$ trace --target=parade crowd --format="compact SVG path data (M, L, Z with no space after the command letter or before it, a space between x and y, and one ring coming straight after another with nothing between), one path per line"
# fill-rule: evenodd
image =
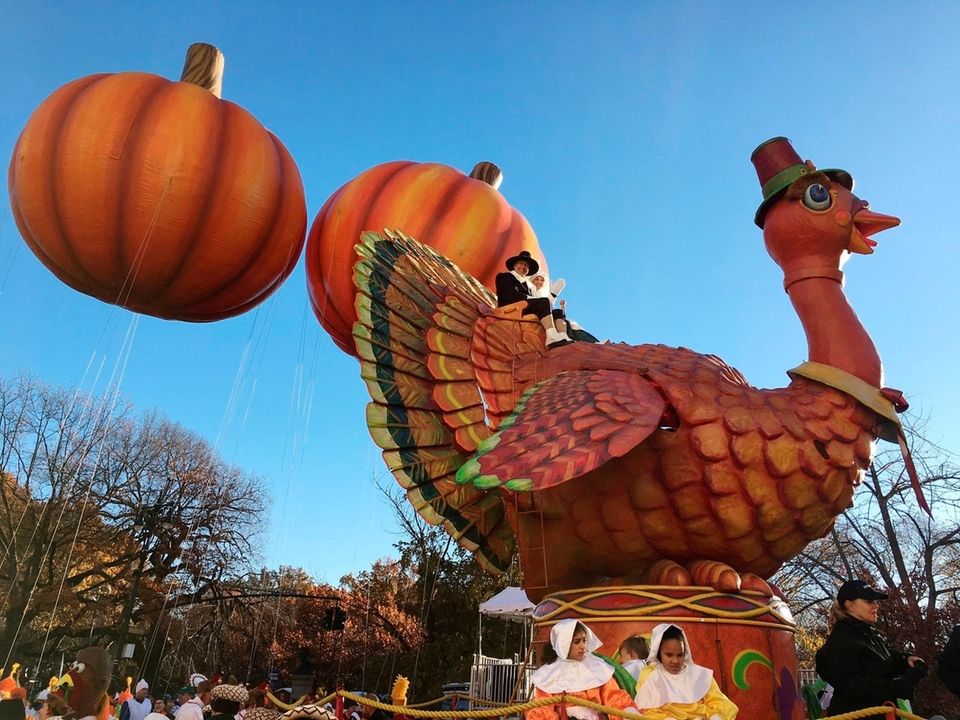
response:
M175 695L155 696L146 680L142 679L137 683L133 695L128 692L119 694L111 705L113 712L109 717L118 720L216 720L276 720L293 704L289 689L278 689L274 694L265 682L251 690L231 677L222 683L216 676L211 681L196 673L190 678L190 683L180 688ZM31 705L24 702L24 714L12 713L6 708L0 707L0 719L5 720L24 720L31 717L40 720L83 720L60 696L45 689ZM386 720L384 713L367 705L348 702L344 706L344 720ZM294 700L297 705L311 704L315 698L312 693ZM334 709L332 704L328 703L321 708L332 715ZM381 700L376 694L368 693L364 696L370 700ZM296 713L287 712L286 717L295 717ZM321 712L315 716L323 720ZM107 720L98 715L96 720Z
M576 619L563 619L553 624L541 666L531 674L535 699L564 694L651 720L735 720L739 708L720 690L712 669L695 663L686 633L679 624L663 623L653 628L649 642L637 634L622 640L614 662L595 653L602 643L588 625ZM834 716L891 703L909 711L916 686L928 672L928 662L917 655L896 650L876 628L879 603L888 596L860 579L843 582L830 609L828 637L816 656L816 672L827 684L822 703L824 714ZM0 720L180 720L274 720L301 717L333 718L334 706L313 707L311 715L298 714L292 705L304 707L316 698L311 695L292 700L288 688L272 692L266 682L250 690L231 677L225 681L196 674L173 696L155 696L143 679L94 713L75 711L76 697L45 689L30 703L25 689L14 685L3 691ZM960 696L960 626L956 626L936 664L939 677L950 691ZM527 710L526 720L606 720L605 714L576 704L548 704ZM81 653L70 671L92 675L97 665L105 691L113 665L104 649L89 648ZM365 703L346 703L343 720L387 720L387 714ZM366 700L381 701L375 694L365 694ZM67 686L75 696L86 691Z

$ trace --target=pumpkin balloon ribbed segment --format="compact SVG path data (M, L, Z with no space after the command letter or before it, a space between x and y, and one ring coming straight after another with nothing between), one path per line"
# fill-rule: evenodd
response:
M535 234L526 219L506 201L496 189L502 176L492 163L479 163L470 176L443 164L397 161L374 166L344 185L327 200L314 221L307 240L306 263L308 288L315 315L337 345L348 354L356 355L352 334L353 324L356 320L353 266L359 258L354 248L364 231L400 230L440 252L490 288L494 289L495 275L504 270L504 261L522 250L528 250L539 259L543 259Z
M261 302L289 276L303 247L307 213L299 171L285 147L247 111L190 82L173 82L148 73L126 72L85 77L65 85L48 97L31 116L15 147L8 178L12 210L21 235L38 258L65 284L101 300L158 317L191 321L212 321L240 314ZM212 46L193 46L217 53Z

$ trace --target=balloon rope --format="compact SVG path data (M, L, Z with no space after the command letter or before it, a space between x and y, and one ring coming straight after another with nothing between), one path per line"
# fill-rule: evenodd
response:
M252 407L266 352L270 348L269 340L275 316L276 293L264 304L264 326L254 340L251 356L250 366L254 368L250 376L250 386L246 396L246 400L239 426L235 428L236 432L236 437L232 454L232 461L236 461L249 414ZM238 408L244 393L239 393L235 402L234 413ZM231 412L230 426L233 422L233 415Z
M279 621L283 592L284 569L281 565L278 581L277 603L276 604L272 642L270 647L268 673L274 672L274 649L278 632Z
M259 355L261 362L263 354L261 350L265 346L276 296L274 295L266 305L267 311L261 312L262 305L257 307L240 359L213 448L215 453L219 452L231 427L246 386L251 367ZM195 605L191 604L181 618L181 626L179 636L175 645L167 656L175 666L179 659L181 647L188 632L190 619ZM168 613L168 632L164 634L154 676L155 684L165 659L164 653L176 611L184 594L179 594ZM221 503L217 502L206 517L213 522L222 510ZM206 503L215 488L215 483L210 483L206 489L201 500L201 507ZM164 601L165 607L178 579L174 576L168 586ZM198 513L188 533L188 537L194 534L198 528L202 513ZM200 575L202 575L203 563L206 558L206 553L197 553L200 557ZM151 655L154 643L152 638L146 657ZM154 634L162 621L162 612L157 621ZM187 547L184 543L180 548L179 559ZM251 395L255 390L255 383L249 391ZM261 323L261 315L265 319Z
M163 635L163 641L161 642L157 665L151 683L152 686L156 686L162 664L164 650L173 626L174 618L174 614L171 610L168 614L167 628ZM169 591L174 585L177 579L173 578L168 589L168 594L165 598L163 606L164 608L169 598ZM155 628L154 637L156 636L156 629L162 626L162 610L161 614L158 618ZM169 677L164 689L164 694L166 694L169 687ZM145 657L145 665L150 656L148 653ZM175 608L177 604L175 601Z
M446 539L446 543L442 555L438 557L432 586L429 591L429 597L427 589L428 583L428 578L424 578L424 592L421 607L421 628L425 628L436 589L436 584L439 577L441 563L446 559L453 537L449 534ZM415 657L414 670L410 678L416 678L419 662L421 643L417 648ZM425 565L429 568L429 560L425 558Z
M365 627L364 628L364 646L362 663L361 686L366 688L366 670L367 658L369 647L369 622L371 599L371 588L373 576L373 571L368 577L366 592Z
M254 615L253 631L251 635L251 647L248 659L248 667L246 679L249 681L253 673L253 669L260 623L263 614L257 611Z
M110 325L117 316L113 309L101 332L82 375L75 388L73 394L62 415L52 457L54 461L59 458L62 449L69 448L76 439L80 428L84 425L85 420L96 412L99 417L102 413L100 409L95 411L89 400L95 395L108 355L103 353L87 395L83 394L83 388L98 356L99 348L108 344L104 340ZM35 458L42 444L45 448L44 453L49 465L50 460L49 443L44 442L42 432L38 429L30 463L23 479L25 485L29 484L36 466ZM44 503L26 546L31 547L51 503ZM0 614L2 614L19 577L21 566L17 565L6 596L0 606ZM26 503L13 535L15 539L30 508L29 503ZM7 545L0 567L4 565L14 544ZM72 481L69 477L63 488L62 495L66 496L72 486ZM73 416L77 407L81 402L86 407L74 421ZM90 450L84 451L81 444L81 460ZM109 391L109 384L104 391L103 403ZM111 334L111 343L118 327L118 323ZM6 457L1 467L7 467ZM68 423L70 428L63 429Z
M152 653L159 631L163 624L163 616L170 598L170 592L172 588L178 581L177 575L172 575L171 581L165 594L163 602L160 609L144 655L144 671L146 668L146 664ZM156 686L158 673L155 673L151 683L151 687ZM170 628L168 623L168 634Z
M152 217L139 244L132 263L124 279L114 304L124 308L133 290L134 284L146 254L146 250L153 235L163 202L172 184L173 177L169 176L157 204Z
M313 397L306 398L304 388L304 371L307 334L309 325L309 302L304 299L300 330L288 409L287 426L280 470L281 476L286 475L287 481L280 513L283 518L286 514L294 478L298 476L302 467L305 443L300 441L305 435L305 426L308 422L309 402ZM270 658L269 671L273 671L274 656L272 648L276 647L283 596L283 570L279 577L279 592L277 596ZM275 537L275 552L286 550L288 525L281 522L282 536ZM252 674L255 647L252 643L249 667ZM306 383L309 388L313 388L313 377ZM311 373L315 372L316 364L315 359L311 366Z
M92 449L97 433L98 426L106 419L106 424L103 428L95 463L90 473L90 481L84 501L84 509L94 481L103 446L110 431L124 373L138 322L138 316L133 316L124 341L125 353L123 348L115 363L107 388L94 421L92 435L86 448L81 452L76 472L65 484L63 498L67 497L67 489L79 481L84 462ZM64 500L59 515L42 558L33 586L29 594L5 660L4 667L8 664L13 653L28 610L35 594L43 568L51 551L68 505ZM113 399L106 414L107 405L110 400L109 391L112 386L114 390ZM45 649L46 641L41 651L41 657ZM82 522L83 508L79 516ZM59 592L56 603L59 603ZM10 584L12 589L16 584Z
M158 221L163 202L169 191L172 184L173 176L169 177L161 195L158 199L154 212L135 253L133 262L126 275L115 300L110 314L99 339L97 345L101 344L112 318L117 313L116 306L123 307L128 300L133 289L134 283L146 256L146 252ZM166 603L176 577L174 577L164 601ZM183 548L182 544L178 559L182 558Z
M15 236L7 253L2 265L0 265L0 269L3 273L3 277L0 280L0 295L2 295L9 277L14 266L20 250L24 243L19 241ZM0 213L0 237L2 237L7 215L7 210L5 206L1 215Z
M397 648L393 649L391 663L391 669L387 677L388 685L390 684L391 679L395 677L396 664L398 652ZM408 609L410 609L414 602L413 598L411 598L409 593L404 593L404 598L400 609L403 614L407 613Z
M231 424L237 403L248 372L251 352L258 330L261 308L257 306L232 384L214 443L213 449L216 453L221 445L222 438ZM172 607L168 612L169 620L167 630L163 635L155 672L152 679L155 686L163 663L166 646L173 624L175 613L183 596L181 592L175 600ZM176 663L193 606L191 604L182 620L181 634L171 655ZM183 587L176 574L170 578L164 598L163 607L167 606L174 587ZM163 617L162 611L157 620L145 658L149 658L152 653L158 629L162 625ZM214 483L210 483L205 489L200 500L199 509L203 508L214 489ZM186 537L192 537L198 529L202 512L197 512ZM182 542L177 557L177 564L181 561L188 544Z
M73 395L64 412L63 418L71 418L83 395L82 388L86 381L97 355L96 349L91 354L80 380L74 390ZM30 547L42 522L49 504L44 504L27 546ZM67 445L75 439L77 430L83 419L83 413L71 427L67 435ZM25 503L23 511L11 537L15 539L30 508L30 503ZM24 485L29 485L36 463L31 460L25 470ZM17 565L11 587L0 607L0 615L3 612L19 573L19 567ZM105 357L101 362L93 381L91 395L95 392L104 365ZM54 456L58 456L63 442L63 423L61 423ZM32 459L43 444L41 435L38 431L31 456ZM4 566L15 543L10 542L7 546L0 564L0 569ZM12 436L19 436L23 412L22 410ZM9 454L0 459L0 468L6 468L10 459ZM21 466L15 474L19 478L23 463L18 452L18 462ZM10 455L14 450L15 443L10 443ZM98 340L101 345L105 329ZM29 392L29 388L24 388L24 393Z
M326 288L327 280L330 276L333 268L334 258L338 245L334 245L333 251L331 252L326 272L321 279L325 290L323 294L323 298L322 305L320 309L319 318L321 325L324 325L326 318L326 313L329 302L329 293ZM352 246L347 249L348 254L352 251ZM353 273L353 268L351 264L349 272Z
M108 426L99 444L91 475L77 521L54 606L51 612L40 654L36 666L34 675L38 677L43 658L47 647L54 620L57 614L66 579L69 573L76 544L93 487L103 448L107 441L109 432L125 375L134 340L139 323L140 315L134 315L125 338L121 354L116 363L121 365L119 375L116 379L114 395L110 408L106 416L108 420ZM118 371L115 364L114 375ZM111 385L115 378L111 377Z

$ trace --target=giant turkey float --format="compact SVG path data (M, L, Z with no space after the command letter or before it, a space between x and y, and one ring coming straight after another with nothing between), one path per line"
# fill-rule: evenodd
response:
M854 195L851 174L804 162L785 137L761 143L752 156L763 198L754 218L806 333L810 354L783 389L758 389L718 357L682 348L582 341L547 349L544 326L523 301L499 307L492 286L505 261L521 251L547 267L532 227L498 192L502 176L495 164L479 163L469 175L444 165L403 161L377 165L341 187L319 211L307 244L307 287L317 317L339 347L357 358L371 398L366 417L372 437L414 509L429 522L440 525L488 571L501 574L518 556L526 592L539 603L534 613L541 645L559 620L585 619L609 648L664 621L683 624L698 662L707 666L746 719L783 720L801 717L793 623L785 599L768 580L783 564L830 530L852 499L880 438L900 444L921 507L926 507L896 414L907 407L900 392L885 387L878 352L844 295L842 265L851 254L873 254L876 234L900 223ZM32 251L62 282L106 302L165 318L206 322L237 315L257 305L282 283L298 261L306 227L304 196L297 167L281 143L244 110L219 98L223 57L212 45L192 46L180 83L139 72L87 76L57 89L33 114L15 147L9 170L10 197L17 226ZM98 676L79 714L97 714L105 685ZM94 652L98 674L106 661Z
M849 173L803 162L785 137L761 144L751 155L763 193L755 218L768 252L783 272L783 285L806 331L809 361L788 371L787 387L759 390L718 357L667 346L579 342L548 350L540 321L517 304L498 308L489 277L475 278L450 258L464 253L451 234L430 231L432 247L418 241L400 216L377 215L378 227L348 224L360 236L352 277L355 293L352 337L371 399L366 411L369 431L413 507L430 523L440 524L488 570L501 573L518 553L526 592L540 602L534 614L540 643L561 618L584 618L609 648L632 633L647 634L659 622L680 622L690 636L694 656L713 669L721 689L739 706L743 718L801 718L793 624L786 602L766 580L813 540L826 534L850 503L880 437L905 446L897 414L907 406L899 392L884 387L879 353L843 294L841 267L851 253L872 254L875 234L899 224L899 219L875 212L855 194ZM309 272L314 308L339 302L345 280ZM512 253L486 237L497 267ZM330 200L322 216L350 196L350 184ZM317 257L331 257L334 249L317 247ZM317 292L322 286L338 293L328 299ZM312 241L324 242L315 225ZM925 503L912 473L919 503Z

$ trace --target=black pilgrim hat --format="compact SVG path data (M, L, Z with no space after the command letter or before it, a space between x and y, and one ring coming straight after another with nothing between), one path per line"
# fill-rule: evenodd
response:
M508 258L505 262L507 269L512 271L515 264L519 261L524 261L528 264L529 274L532 275L536 274L539 270L539 263L531 257L530 252L523 250L518 255Z

